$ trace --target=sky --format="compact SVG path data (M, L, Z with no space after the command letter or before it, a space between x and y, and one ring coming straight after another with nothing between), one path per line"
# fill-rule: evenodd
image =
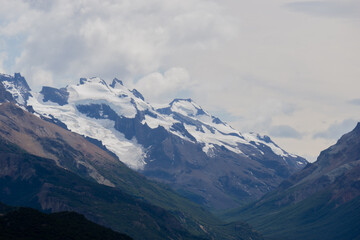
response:
M10 74L20 72L27 80L33 90L39 91L43 85L61 87L78 82L79 77L98 76L110 82L115 77L123 80L128 87L140 90L148 102L156 105L167 104L174 98L191 98L209 112L227 122L241 132L255 132L268 135L280 146L289 152L300 155L314 162L320 152L336 142L341 135L353 129L360 118L360 0L321 0L317 1L267 0L224 0L220 1L206 0L78 0L0 0L0 72Z

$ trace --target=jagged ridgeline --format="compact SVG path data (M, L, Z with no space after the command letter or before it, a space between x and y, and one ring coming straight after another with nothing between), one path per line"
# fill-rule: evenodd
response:
M109 84L99 78L81 78L78 85L70 85L64 88L57 89L50 87L45 87L38 93L29 91L26 87L19 87L20 83L26 81L19 75L12 76L2 75L0 79L5 89L12 94L13 99L19 103L25 105L43 118L84 136L111 152L121 161L131 168L141 173L149 178L169 185L184 196L208 208L215 209L226 209L239 206L249 201L257 199L278 186L283 180L302 168L307 164L305 159L287 152L278 146L268 137L253 133L241 133L219 119L213 116L190 99L176 99L167 106L159 109L152 107L136 89L131 90L124 86L120 80L115 79Z
M83 214L87 219L127 234L135 239L263 239L246 224L236 222L229 224L223 223L199 206L181 197L167 187L149 181L144 177L131 170L111 154L91 143L81 136L44 120L12 103L0 104L0 201L11 205L32 207L46 212L73 211Z

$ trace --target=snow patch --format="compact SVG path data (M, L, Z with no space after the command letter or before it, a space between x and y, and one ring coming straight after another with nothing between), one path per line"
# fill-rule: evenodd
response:
M2 81L3 84L5 88L13 97L19 104L25 105L25 100L22 95L22 89L20 88L21 89L16 88L16 87L13 82L6 81Z
M28 101L29 105L33 106L34 110L44 116L50 117L51 115L67 125L68 129L82 135L100 140L107 148L118 156L120 160L133 169L139 170L144 168L145 162L144 160L145 156L145 152L141 145L140 145L134 140L127 140L124 135L116 130L115 130L113 121L105 119L97 119L89 118L77 111L76 107L74 103L62 106L49 102L43 102L41 94L32 93L34 97L30 97Z
M289 154L287 153L279 147L277 146L272 142L265 142L259 134L251 133L250 133L243 134L243 136L248 142L252 142L256 143L254 144L260 146L258 145L262 144L269 147L275 154L284 157L289 157Z

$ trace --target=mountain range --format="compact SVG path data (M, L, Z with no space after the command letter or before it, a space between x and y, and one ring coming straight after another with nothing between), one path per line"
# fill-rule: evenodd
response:
M305 159L287 152L274 143L268 136L264 136L254 133L241 133L219 119L210 114L190 99L175 99L167 107L159 108L152 107L136 89L131 90L125 87L121 80L115 79L110 84L99 78L81 78L79 84L58 89L50 87L43 87L39 93L31 91L25 79L18 73L13 76L5 75L0 75L0 81L5 89L12 96L3 96L8 98L12 97L17 103L27 108L40 117L71 131L78 133L117 157L120 161L148 178L167 184L180 193L195 202L212 209L226 209L239 206L249 201L257 199L278 186L281 182L292 174L304 167L308 163ZM103 176L98 174L96 178L99 183L104 183Z
M37 93L32 91L23 77L19 74L10 75L0 74L0 203L28 208L15 208L0 204L0 226L2 235L23 240L25 235L33 239L43 238L60 231L56 236L70 239L76 235L88 239L81 231L91 226L92 239L102 235L111 239L170 239L242 239L251 240L272 239L288 240L313 239L333 240L338 239L360 239L360 159L360 123L350 132L341 137L336 144L323 151L315 163L308 163L305 159L287 152L274 143L269 137L253 133L241 133L208 112L190 99L174 99L167 107L153 108L137 90L126 88L120 80L114 79L110 84L99 78L81 78L79 84L62 88L44 87ZM108 227L112 230L101 227L94 223ZM127 234L117 234L111 230Z

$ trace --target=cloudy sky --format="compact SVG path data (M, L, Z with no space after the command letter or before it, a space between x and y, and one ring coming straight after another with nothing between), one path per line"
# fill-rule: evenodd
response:
M0 72L7 73L20 72L25 76L33 90L39 90L42 85L60 87L77 82L80 77L98 76L109 81L115 77L122 78L127 86L137 88L150 103L166 104L176 97L190 97L210 112L220 117L242 132L252 131L269 135L281 146L290 152L315 160L320 151L332 144L344 133L352 129L360 119L360 0L324 0L314 1L270 0L116 0L26 0L0 0Z

